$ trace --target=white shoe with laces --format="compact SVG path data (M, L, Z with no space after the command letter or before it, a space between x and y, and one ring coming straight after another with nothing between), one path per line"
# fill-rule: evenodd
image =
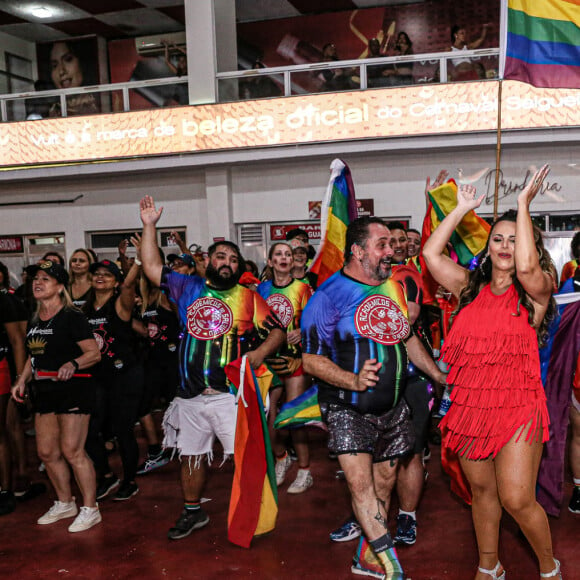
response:
M102 517L99 510L98 505L92 508L90 507L82 506L78 515L72 524L69 526L68 531L72 533L84 531L89 529L102 521Z
M313 485L313 478L309 469L299 469L297 476L294 482L288 488L287 492L291 494L297 494L302 493Z
M292 462L290 457L287 453L284 458L276 461L275 469L276 481L278 487L283 483L287 473L291 466Z
M41 525L45 525L54 523L62 519L73 517L77 515L78 509L74 499L70 502L65 502L55 501L52 507L42 516L36 522Z

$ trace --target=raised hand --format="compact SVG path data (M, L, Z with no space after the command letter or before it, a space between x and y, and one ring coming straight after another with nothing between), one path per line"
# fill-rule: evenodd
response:
M143 225L155 225L159 220L163 211L163 207L160 207L157 211L153 198L150 196L146 196L140 200L140 214Z
M427 177L426 181L425 192L425 197L428 204L429 200L428 196L429 192L439 187L447 181L449 174L447 170L443 169L439 173L433 183L432 185L430 182L430 177Z
M135 233L134 235L130 237L131 244L136 248L136 255L139 260L141 259L141 237L139 233Z
M457 207L467 212L477 208L480 206L486 194L476 197L476 189L474 186L467 184L463 184L459 186L457 193Z
M550 170L549 165L545 164L536 172L526 186L518 196L518 204L523 204L528 208L532 201L540 190L543 182Z

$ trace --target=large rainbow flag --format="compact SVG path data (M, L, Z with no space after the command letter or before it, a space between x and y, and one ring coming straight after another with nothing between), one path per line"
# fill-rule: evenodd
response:
M253 537L272 531L275 527L278 511L278 498L273 456L266 420L264 401L272 379L272 374L264 364L254 372L245 356L225 366L226 375L237 388L237 396L238 404L234 456L235 469L228 516L228 540L242 547L249 548Z
M580 2L576 0L508 0L508 30L504 78L526 82L537 87L556 88L580 88Z
M349 167L341 159L334 159L330 165L331 174L328 186L322 202L321 213L321 244L309 270L318 276L317 284L319 286L343 266L346 231L350 222L357 218L357 211L354 187Z
M559 516L564 494L565 468L565 458L569 416L570 396L580 350L580 293L574 292L572 283L565 285L555 298L560 307L560 316L551 324L549 348L540 351L542 374L550 419L549 433L551 438L545 444L537 480L537 499L549 515Z

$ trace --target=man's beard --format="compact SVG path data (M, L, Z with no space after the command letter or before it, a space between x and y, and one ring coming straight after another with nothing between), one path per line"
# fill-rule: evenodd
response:
M239 269L234 273L229 266L223 266L217 269L209 262L206 269L206 277L210 284L212 286L218 289L225 290L232 288L237 284L240 278L240 273ZM225 272L225 275L221 274Z
M381 259L374 268L370 265L369 256L365 254L362 259L361 262L364 271L368 275L373 279L381 282L385 280L389 277L391 269L391 264L389 259ZM388 266L386 269L382 268L383 264Z

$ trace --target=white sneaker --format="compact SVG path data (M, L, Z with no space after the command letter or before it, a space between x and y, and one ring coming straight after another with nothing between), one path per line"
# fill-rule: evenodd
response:
M313 479L311 473L308 469L299 469L297 476L294 482L288 488L287 492L291 494L297 494L302 493L313 485Z
M72 533L84 531L89 529L102 521L102 518L97 504L97 507L92 508L84 506L81 507L78 515L72 524L69 526L68 531Z
M55 501L52 507L42 516L37 520L37 524L44 525L54 523L62 519L73 517L77 515L78 509L74 499L70 502L65 502Z
M283 483L287 473L292 463L291 457L287 453L284 458L276 461L275 469L276 481L278 487Z

